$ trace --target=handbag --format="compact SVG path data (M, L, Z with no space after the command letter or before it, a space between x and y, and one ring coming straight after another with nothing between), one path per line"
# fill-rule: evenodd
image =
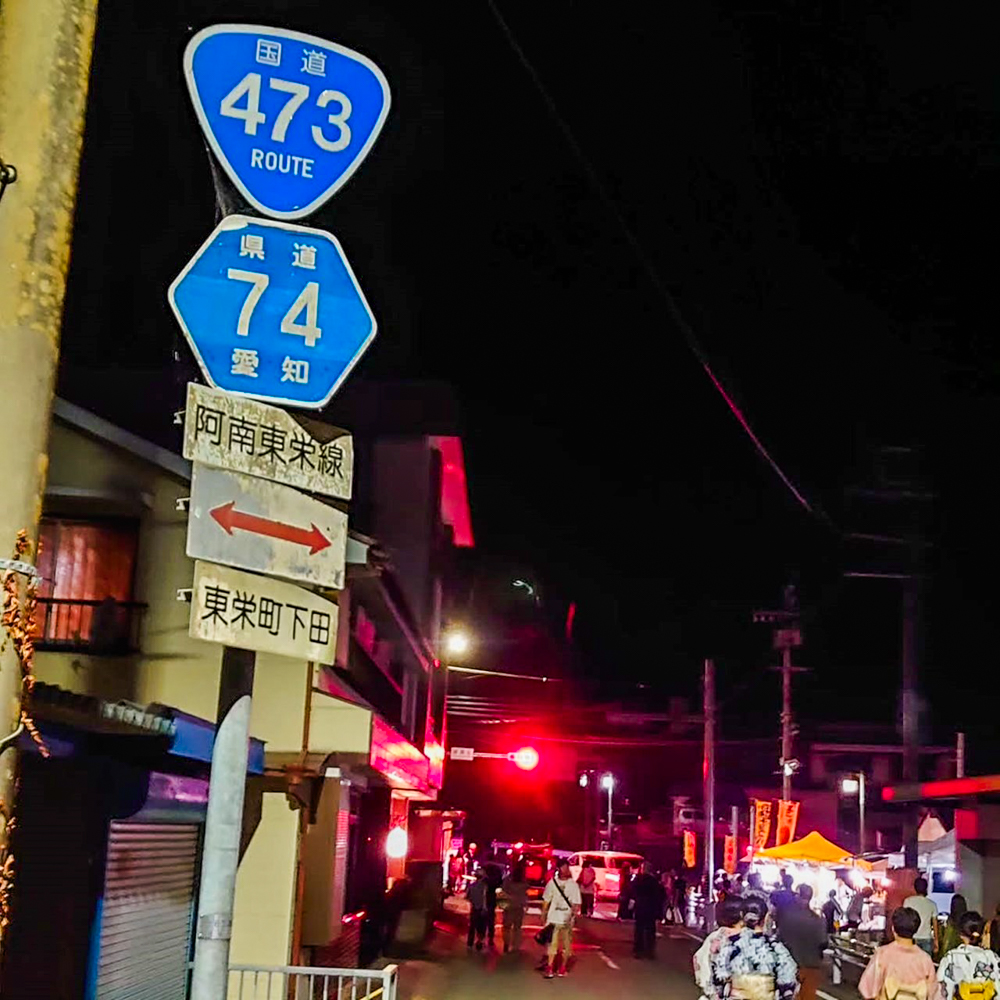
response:
M555 924L550 922L545 925L535 936L535 942L542 946L546 946L550 944L555 932ZM570 908L570 914L572 917L572 906L558 882L557 878L553 878L556 889Z
M555 924L546 924L543 928L536 933L535 938L536 943L541 946L548 946L551 942L554 934Z

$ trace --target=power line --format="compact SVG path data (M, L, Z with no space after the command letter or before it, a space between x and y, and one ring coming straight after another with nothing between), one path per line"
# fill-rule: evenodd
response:
M757 450L797 501L806 511L829 525L830 521L824 511L813 506L785 473L750 426L749 422L714 372L692 328L683 317L675 299L656 269L616 203L610 196L600 176L580 145L568 123L559 111L555 102L494 1L486 1L508 43L532 81L590 182L616 221L630 247L653 285L665 301L669 314L682 333L689 348Z

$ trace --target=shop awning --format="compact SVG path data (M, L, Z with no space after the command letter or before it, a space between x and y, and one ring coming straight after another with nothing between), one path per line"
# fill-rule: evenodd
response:
M856 867L868 870L873 869L870 863L855 857L814 830L800 839L780 846L754 851L754 859L797 861L815 864L836 865L847 867Z

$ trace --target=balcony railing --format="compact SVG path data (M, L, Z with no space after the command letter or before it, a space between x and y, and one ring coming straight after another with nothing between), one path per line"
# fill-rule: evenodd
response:
M39 598L37 612L36 648L41 651L78 652L94 655L124 655L138 651L142 617L148 605L135 602L124 602L108 599L102 601L53 598Z

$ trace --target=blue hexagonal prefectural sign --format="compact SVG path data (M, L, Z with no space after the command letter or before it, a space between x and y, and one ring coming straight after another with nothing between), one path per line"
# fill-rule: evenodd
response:
M380 69L366 57L350 49L316 37L283 29L251 25L226 24L209 27L197 33L187 45L184 57L185 76L199 122L218 160L250 204L266 215L284 219L299 219L314 211L347 181L372 147L388 114L390 99L388 84Z
M259 399L306 408L321 408L330 400L373 339L378 326L337 239L327 232L285 223L234 215L223 220L168 289L168 300L208 382L219 389Z

